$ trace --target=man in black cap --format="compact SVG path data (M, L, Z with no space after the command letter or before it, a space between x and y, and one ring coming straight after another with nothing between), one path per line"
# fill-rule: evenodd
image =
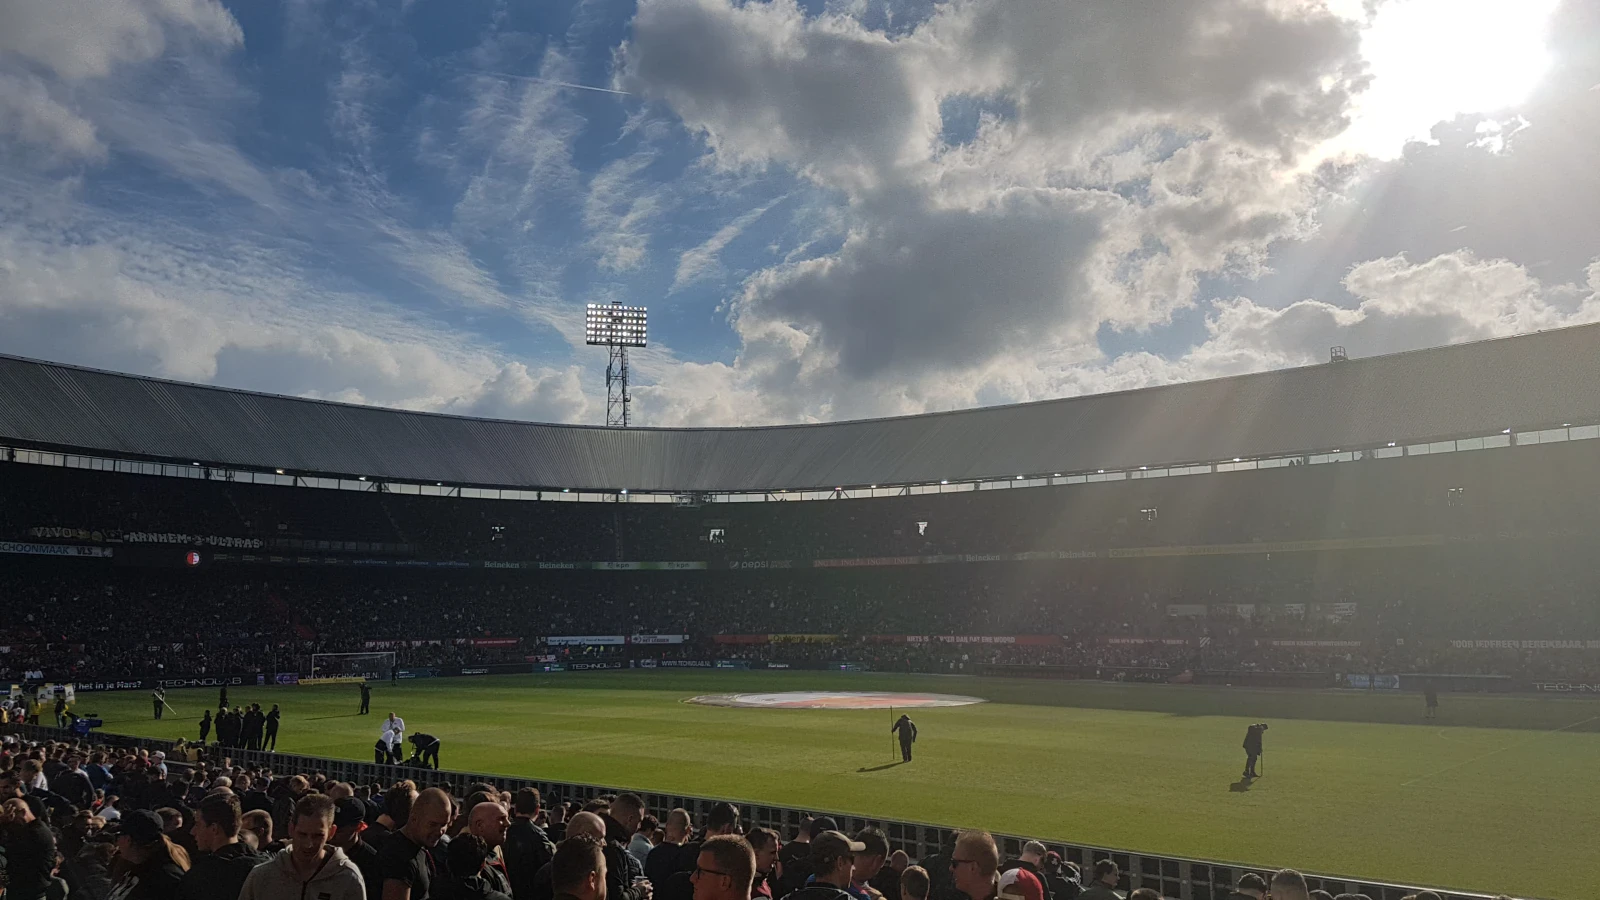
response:
M329 842L339 848L355 864L362 875L368 900L380 900L383 886L378 849L360 837L366 827L364 803L353 798L344 798L337 801L334 819L335 832Z
M902 756L902 761L909 763L912 759L912 745L917 737L917 728L908 715L903 714L891 727L891 731L897 734Z
M849 840L845 835L835 830L828 830L816 835L810 842L810 860L813 877L806 885L788 894L789 900L851 900L852 896L846 890L853 880L855 854L865 852L866 844Z
M825 831L837 831L837 824L830 816L821 816L808 819L800 836L780 850L779 858L782 875L774 891L774 897L780 898L803 887L813 873L810 855L810 842Z

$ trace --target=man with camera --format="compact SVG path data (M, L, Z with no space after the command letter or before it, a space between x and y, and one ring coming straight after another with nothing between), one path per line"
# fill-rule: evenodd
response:
M1243 744L1243 748L1247 755L1247 763L1243 774L1243 778L1255 778L1259 776L1256 770L1257 763L1263 752L1263 734L1268 728L1267 723L1257 723L1249 726Z

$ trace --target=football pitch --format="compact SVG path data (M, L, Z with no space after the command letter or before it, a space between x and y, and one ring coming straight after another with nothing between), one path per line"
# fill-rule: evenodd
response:
M1470 890L1575 900L1600 896L1600 859L1590 841L1600 801L1600 699L1445 695L1439 720L1424 722L1421 696L828 672L676 672L654 671L435 679L375 684L371 716L359 716L356 686L230 687L230 702L283 706L280 751L368 760L385 714L402 714L409 730L441 737L443 768L716 797L991 830L1082 844ZM913 763L897 766L885 710L720 708L682 702L697 694L794 690L911 691L970 695L990 701L979 705L911 710L921 734ZM216 689L170 691L168 701L182 714L154 722L147 693L81 694L76 710L105 718L105 730L152 737L196 739L199 713L217 702ZM1268 721L1264 776L1243 789L1241 743L1249 722Z

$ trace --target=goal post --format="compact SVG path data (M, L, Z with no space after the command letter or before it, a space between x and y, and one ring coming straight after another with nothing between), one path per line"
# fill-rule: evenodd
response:
M389 680L395 665L396 657L394 651L371 651L347 653L315 653L311 655L310 678L301 679L301 683L354 682L372 680Z

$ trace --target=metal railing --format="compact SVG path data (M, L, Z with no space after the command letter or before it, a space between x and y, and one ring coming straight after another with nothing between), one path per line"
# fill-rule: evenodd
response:
M707 797L594 784L557 781L494 774L414 768L354 760L239 749L227 750L213 746L207 750L210 763L228 759L235 765L270 770L275 774L320 773L334 780L386 786L404 777L423 785L447 787L454 796L465 797L471 784L485 781L511 793L523 787L537 788L547 803L559 800L583 802L629 790L642 796L648 808L659 812L680 807L689 811L696 821L703 821L713 803L732 802L738 806L745 824L776 829L785 840L797 831L806 816L829 815L848 833L873 825L883 830L893 848L903 850L915 860L925 859L950 843L960 829L950 826L772 805L729 797ZM1082 844L1046 840L1042 842L1084 872L1092 872L1095 861L1110 858L1123 872L1122 891L1150 888L1173 900L1227 900L1239 877L1247 872L1268 873L1277 867L1161 855ZM1399 900L1423 888L1350 877L1306 874L1310 887L1334 894L1359 893L1376 900ZM95 731L90 737L94 744L168 751L170 764L187 765L171 757L176 742ZM0 731L28 740L84 740L64 730L46 726L6 725ZM1030 837L995 833L1003 859L1017 857ZM1446 900L1490 900L1491 895L1430 888Z

